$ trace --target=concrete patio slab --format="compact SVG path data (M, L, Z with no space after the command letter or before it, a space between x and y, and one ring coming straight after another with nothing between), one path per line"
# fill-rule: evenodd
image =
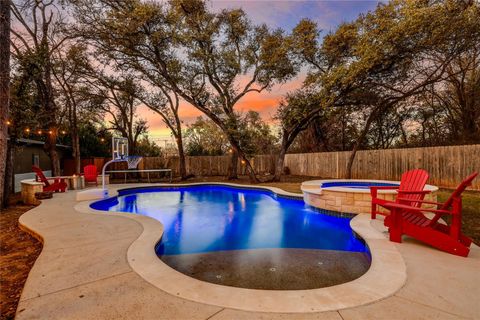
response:
M200 304L177 298L162 291L145 282L135 272L128 272L124 274L114 276L42 296L38 298L25 300L21 302L17 311L17 319L77 319L81 320L92 319L186 319L206 319L221 310L221 308Z
M396 297L392 297L374 304L359 307L352 309L339 310L342 320L373 320L396 319L406 319L429 320L433 319L444 320L462 319L458 315L442 311L422 304Z
M139 215L136 220L117 215L104 215L83 213L75 210L75 191L62 194L55 194L53 199L44 201L40 206L29 211L21 217L20 224L45 238L44 248L29 275L17 311L17 319L329 319L463 319L478 319L480 314L478 299L480 284L480 249L474 245L469 258L461 258L444 253L408 239L401 244L390 245L378 235L385 235L381 221L358 220L364 232L372 232L370 242L376 247L376 255L390 261L392 268L401 263L406 264L406 284L390 296L367 305L347 309L339 302L339 310L327 312L301 313L273 313L241 311L190 301L164 291L146 281L132 269L132 261L128 261L129 253L135 244L153 249L152 239L143 238L145 225L141 220L153 220ZM364 295L374 297L378 294L367 286L360 286ZM380 291L383 284L387 286L392 279L376 279ZM148 227L157 233L163 230L159 222ZM337 293L347 296L353 292L336 287ZM370 271L360 278L368 284ZM309 299L308 303L318 305L322 300ZM371 269L380 268L373 260ZM398 260L395 251L401 254L402 259ZM113 188L126 187L122 185Z
M67 288L76 286L85 283L93 282L114 275L130 272L131 270L124 254L132 242L131 238L111 240L89 245L56 249L46 252L37 259L38 265L33 272L32 277L39 275L38 280L32 290L27 290L21 299L28 299L54 292ZM70 261L67 265L64 261ZM51 281L52 277L56 281Z

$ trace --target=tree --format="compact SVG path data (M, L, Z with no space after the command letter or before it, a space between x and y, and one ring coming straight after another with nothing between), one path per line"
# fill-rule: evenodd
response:
M158 157L162 156L162 151L160 147L154 142L150 140L149 140L148 136L144 136L138 141L137 146L137 154L144 157Z
M146 120L138 118L136 114L137 108L140 106L141 102L138 98L142 89L131 76L108 76L98 72L95 79L90 80L90 83L94 89L90 91L90 95L98 99L103 99L103 103L99 105L109 118L108 122L110 125L108 129L116 131L128 139L129 149L129 154L133 155L137 154L137 144L140 137L147 132L148 128Z
M274 84L286 81L296 74L296 65L291 61L285 37L282 30L269 31L265 25L259 26L253 26L241 9L229 10L224 10L216 14L207 11L205 1L173 1L173 9L180 22L180 41L187 50L188 59L186 65L186 69L190 74L189 78L198 75L202 77L201 82L197 83L195 89L201 88L208 100L204 101L199 109L203 112L223 130L234 151L229 178L236 179L236 153L242 159L251 175L252 180L256 180L245 150L242 147L241 139L245 140L248 135L242 133L241 116L235 112L235 105L246 95L252 92L260 93L271 88ZM246 84L242 84L238 81L241 76Z
M358 131L355 125L355 118L358 116L352 112L348 107L333 109L323 109L319 111L319 117L311 122L305 131L300 132L289 149L289 152L300 153L334 151L343 151L351 149L357 136Z
M8 143L7 139L8 135L8 124L10 88L9 86L10 80L10 16L10 0L0 0L0 81L0 210L8 204L8 200L5 193L5 178Z
M56 149L56 145L58 134L58 121L59 109L55 102L55 93L52 79L53 57L54 52L60 49L66 38L62 33L63 18L54 1L36 0L37 1L23 0L15 3L10 1L11 11L16 23L12 24L11 32L12 38L11 45L13 57L17 60L20 59L29 61L28 65L30 69L27 73L35 82L39 101L42 111L38 113L39 121L44 124L49 133L45 142L45 150L51 159L53 175L60 175L60 166L59 157Z
M111 144L112 136L110 132L105 128L96 126L91 122L85 123L80 123L79 128L80 145L80 149L81 157L85 158L98 157L112 157Z
M97 118L101 118L103 114L101 106L104 102L103 97L98 97L90 94L90 90L88 80L88 75L92 70L87 53L87 48L81 44L74 44L55 54L54 66L52 70L59 93L58 98L58 104L64 107L68 124L72 147L72 153L74 160L76 173L81 173L81 158L79 128L80 124L91 121Z
M242 148L247 156L249 157L260 154L272 154L276 152L278 139L272 132L270 126L262 120L258 112L250 110L241 117L239 122L240 130L242 134L239 140Z
M190 156L207 156L224 155L230 150L230 146L221 129L212 121L208 119L204 119L203 117L198 117L195 122L189 125L185 131L186 149L186 153Z
M430 85L441 81L450 62L474 43L478 43L479 24L478 20L479 6L474 3L452 2L433 3L427 2L393 1L387 4L380 4L375 11L359 17L355 22L343 24L333 33L326 36L320 47L316 41L318 32L314 24L308 21L302 21L294 30L294 41L298 56L309 64L311 69L307 78L305 86L308 90L307 103L287 96L286 101L293 100L293 104L286 103L279 109L279 116L284 122L285 146L307 127L308 122L323 108L352 107L366 115L350 157L347 169L347 177L351 177L351 169L356 152L364 142L372 125L387 113L394 112L401 102L422 92ZM277 178L282 169L277 166ZM296 94L301 96L306 88ZM277 165L283 165L279 158Z
M285 81L295 74L296 70L290 60L283 33L279 31L270 32L265 26L253 27L242 10L226 10L219 13L209 13L203 1L173 1L169 3L157 3L134 1L76 0L76 18L81 22L80 33L91 41L98 51L114 60L123 68L139 72L153 84L167 88L201 111L220 127L234 150L245 163L252 180L256 180L255 173L238 140L239 132L239 118L234 108L238 101L248 93L268 90L273 84ZM247 78L246 85L239 84L240 77ZM234 178L237 172L231 172L230 177ZM231 157L235 162L237 157Z
M181 180L187 179L186 164L182 133L182 122L179 116L179 112L180 102L178 94L159 84L157 84L158 92L151 88L144 88L140 94L138 95L140 100L149 108L159 115L170 130L175 139L177 146L177 151L179 158L179 171Z

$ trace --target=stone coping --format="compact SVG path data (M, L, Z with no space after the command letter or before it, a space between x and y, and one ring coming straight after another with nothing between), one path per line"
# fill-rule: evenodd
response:
M21 184L30 185L39 185L43 186L45 184L41 183L43 182L37 181L34 179L24 179L26 180L21 180L20 182Z
M314 180L306 181L302 183L301 188L302 192L316 194L322 194L322 183L341 182L366 182L383 183L400 184L400 181L384 180L353 179L329 179L327 180ZM329 187L324 190L339 192L362 193L370 193L370 188L359 188L337 187ZM436 192L439 188L436 186L426 184L423 190L428 190L432 192ZM378 190L378 193L395 194L397 190Z
M77 211L89 214L120 216L127 217L136 221L143 227L143 232L130 246L127 253L127 260L132 269L144 279L156 287L174 296L205 304L246 311L294 313L304 313L337 310L373 303L393 295L406 283L407 276L405 263L400 253L394 244L372 226L369 216L364 215L358 215L349 222L353 230L364 239L370 250L372 261L370 268L364 275L350 282L330 287L306 290L262 290L231 287L204 282L190 277L173 269L160 260L157 256L154 249L163 234L163 226L159 221L143 215L119 212L111 212L95 210L89 206L93 201L78 202L75 207ZM160 186L173 187L197 185L223 185L240 188L249 188L248 186L228 183L194 183L190 184L159 184L141 185L150 187ZM268 190L278 195L290 197L301 198L301 194L291 193L272 187L255 186L254 189ZM118 191L121 187L109 185L110 191Z

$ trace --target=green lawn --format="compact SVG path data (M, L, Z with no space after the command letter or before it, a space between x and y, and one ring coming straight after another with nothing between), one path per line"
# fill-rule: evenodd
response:
M462 199L462 203L463 211L462 209L463 218L462 231L468 236L472 238L477 245L480 245L480 192L474 192L470 191L468 192L464 192ZM441 189L438 193L438 201L442 202L446 201L451 194L452 190L445 190Z

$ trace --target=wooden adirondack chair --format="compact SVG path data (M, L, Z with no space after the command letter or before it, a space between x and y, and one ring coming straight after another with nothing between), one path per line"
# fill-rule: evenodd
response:
M419 207L421 204L418 200L423 200L426 194L430 192L429 190L423 191L424 188L429 176L427 171L420 169L413 169L402 174L401 181L399 186L374 186L370 187L370 191L372 200L371 205L371 218L376 219L376 214L388 215L388 213L378 211L378 206L382 206L387 203L401 203L407 205ZM395 202L378 198L378 190L397 190L397 197Z
M45 176L40 168L35 166L32 166L32 170L36 173L37 180L39 179L44 185L43 190L44 192L48 191L59 192L65 192L67 185L63 178L53 177L48 177L50 178L45 177ZM53 183L50 182L50 180L53 180Z
M439 203L428 201L419 200L420 203L434 204L437 205L437 209L429 209L396 203L388 203L383 206L391 211L391 215L385 219L385 225L389 228L390 236L390 240L396 242L401 242L401 237L405 234L417 239L441 250L455 255L467 257L469 253L472 240L461 233L462 193L472 182L479 173L475 172L468 177L458 186L445 203ZM450 226L439 222L440 217L450 215L452 218ZM426 217L423 213L434 213L433 219Z
M98 183L97 180L98 174L97 169L95 165L88 165L84 167L84 175L85 183L95 183L98 187Z

